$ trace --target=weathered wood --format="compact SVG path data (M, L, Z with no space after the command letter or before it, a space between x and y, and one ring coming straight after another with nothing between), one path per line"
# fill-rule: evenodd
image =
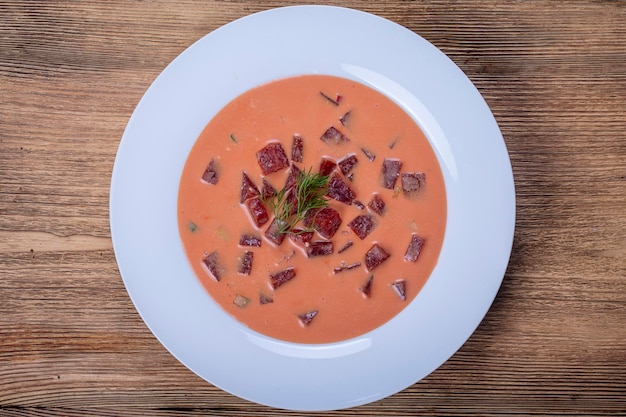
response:
M626 405L626 3L617 1L515 2L485 1L368 2L348 0L331 3L357 8L386 17L413 30L443 50L475 83L496 116L509 150L515 176L517 197L517 225L512 257L503 285L488 315L468 342L444 365L422 381L387 399L349 410L325 413L330 416L586 415L624 415ZM137 102L160 71L187 46L215 28L249 13L299 2L249 1L60 2L0 0L0 416L174 416L185 415L272 416L303 415L249 403L209 385L180 364L160 345L138 316L123 286L111 247L108 219L108 197L111 172L120 137Z

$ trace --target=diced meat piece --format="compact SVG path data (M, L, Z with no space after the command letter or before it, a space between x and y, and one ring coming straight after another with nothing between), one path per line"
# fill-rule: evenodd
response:
M333 253L333 243L330 241L314 241L309 244L306 249L307 257L325 256Z
M202 181L206 182L206 183L215 185L218 181L219 178L218 173L216 168L216 164L214 159L211 159L211 160L208 165L202 176Z
M331 176L329 181L327 195L332 198L345 204L350 205L356 196L356 194L342 178L336 173Z
M247 234L242 234L240 238L239 243L240 246L261 247L262 241L259 237L253 235Z
M250 275L252 267L254 255L254 253L250 251L245 251L243 256L242 257L238 266L238 272L241 274L246 275Z
M355 154L350 154L340 160L337 164L344 175L347 175L354 167L357 164L358 160Z
M300 135L296 134L293 137L292 143L291 154L291 160L295 162L300 162L300 164L303 160L303 139Z
M333 269L334 273L338 273L344 271L353 269L358 267L362 265L361 264L360 262L357 262L349 264L343 264L343 262L342 261L342 265Z
M397 179L399 176L402 165L402 161L395 159L385 158L383 162L382 170L383 182L383 186L388 189L394 189Z
M296 276L295 268L291 267L284 270L275 273L270 275L270 281L272 288L276 289Z
M329 176L335 168L337 165L333 160L323 158L321 163L320 166L319 173L324 176Z
M238 293L233 301L234 304L240 308L245 308L250 301L250 299L246 297L239 294Z
M312 310L314 311L310 311L303 314L298 315L298 317L300 321L304 326L308 326L316 315L318 314L318 310Z
M365 205L361 202L357 200L355 200L354 199L353 204L357 209L362 210L365 208Z
M382 216L384 212L385 206L386 205L384 201L379 195L375 193L372 197L372 198L368 204L368 206L371 210L377 214Z
M305 246L309 244L312 241L314 233L311 231L307 231L297 228L299 229L293 229L289 234L290 239L296 243Z
M415 234L413 234L410 242L405 253L404 258L407 261L416 262L418 258L424 243L424 239Z
M269 216L268 212L263 203L260 197L256 196L246 201L247 206L250 214L254 221L257 227L261 227L269 220Z
M332 126L324 132L320 138L322 141L330 145L337 145L341 143L348 142L351 140L340 131Z
M372 270L381 264L391 256L382 248L378 244L374 244L368 251L365 256L365 264L367 269L371 271Z
M374 160L376 156L375 154L367 149L362 147L361 150L370 161L374 161Z
M273 303L274 301L273 297L265 295L266 294L260 294L259 297L259 303L262 305Z
M401 180L402 188L404 192L409 192L418 191L425 183L425 174L420 172L410 172L406 173L401 173Z
M341 217L337 211L331 207L326 207L316 210L309 210L304 220L305 226L314 228L323 238L330 239L336 233L342 221Z
M284 187L285 191L295 187L297 183L298 175L300 175L301 171L295 164L292 164Z
M256 153L257 160L261 168L264 175L266 175L283 169L289 167L289 160L282 146L279 142L271 142Z
M281 245L285 238L285 233L280 233L280 228L279 223L281 222L277 219L274 219L271 223L267 230L265 231L265 235L269 240L277 245Z
M400 299L400 300L405 301L406 299L406 284L405 280L400 279L395 281L392 284L392 288L396 294Z
M363 240L370 234L372 230L375 226L375 221L373 216L367 214L365 215L360 215L354 218L348 225L359 238Z
M274 187L264 178L263 177L262 183L262 187L261 194L263 199L268 199L276 195L276 191Z
M340 254L344 252L353 245L353 241L351 240L350 240L346 242L346 244L339 249L337 253Z
M338 106L340 101L341 101L342 97L338 95L336 99L331 98L331 97L323 92L320 91L320 95L324 98L329 102L336 106Z
M218 282L222 279L222 270L220 264L220 260L219 255L217 251L213 251L204 258L202 262L205 265L213 279Z
M372 287L373 283L374 275L371 275L361 290L362 293L365 298L370 298L371 296Z
M351 111L349 111L339 118L340 123L344 126L346 126L350 123L351 115Z
M240 204L251 198L259 195L259 190L257 186L253 183L247 174L243 171L242 176L241 190L240 197Z

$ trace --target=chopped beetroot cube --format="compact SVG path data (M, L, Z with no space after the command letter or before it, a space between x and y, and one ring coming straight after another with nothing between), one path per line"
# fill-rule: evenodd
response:
M240 261L238 268L238 272L241 274L246 275L250 275L253 261L254 253L250 251L245 251L243 256Z
M300 320L300 321L304 326L308 326L316 315L318 314L318 310L312 310L314 311L310 311L303 314L297 315Z
M319 173L324 176L329 176L335 168L337 165L334 161L327 159L323 158L321 163L320 166Z
M240 204L251 198L259 195L259 190L255 184L251 180L247 174L243 171L242 176L240 199Z
M350 122L351 116L351 111L347 111L343 116L341 116L339 120L340 122L343 126L347 126Z
M268 199L276 195L276 191L274 187L264 178L263 177L262 183L262 187L261 194L263 199Z
M308 245L312 240L314 233L311 231L306 231L302 229L297 228L292 230L289 234L290 239L294 242L303 246Z
M279 142L271 142L256 153L257 160L261 168L264 175L272 173L288 167L289 165L289 161L285 152L282 146Z
M355 154L350 154L340 160L337 164L344 175L347 175L354 167L357 164L358 160Z
M321 135L320 139L324 142L331 145L337 145L341 143L348 142L351 140L340 131L334 127L330 127Z
M424 239L420 237L415 234L413 234L404 257L406 261L416 262L418 258L424 243Z
M382 170L383 180L383 187L390 189L394 189L397 179L399 176L402 165L402 161L395 159L385 158L383 162Z
M301 171L295 164L291 164L291 167L284 187L285 191L295 187L297 183L298 175L300 175Z
M252 235L248 234L244 234L240 236L239 244L240 246L261 247L262 241L259 237Z
M280 233L280 228L279 223L283 223L278 220L279 219L274 219L271 223L267 230L265 231L265 235L269 240L277 245L281 245L284 240L286 235L284 233Z
M221 269L219 256L217 251L213 251L204 258L202 262L206 267L213 278L218 282L222 279L221 273Z
M374 160L376 156L375 154L367 149L362 147L361 150L370 161L374 161Z
M353 245L353 241L351 240L350 240L346 242L346 244L339 249L337 253L341 254Z
M329 255L333 253L333 245L331 241L314 241L309 244L306 249L307 255L309 257L324 256Z
M292 279L296 276L295 268L291 267L284 270L275 273L270 275L270 281L273 288L275 289Z
M273 297L265 295L266 294L260 294L259 298L259 302L261 305L273 303L274 301Z
M332 198L345 204L350 205L356 196L356 194L343 179L339 175L335 173L331 177L329 181L327 195Z
M406 299L406 284L405 280L400 279L395 281L392 284L392 288L396 294L400 299L400 300L405 301Z
M269 220L269 216L268 212L263 203L260 197L256 196L246 201L249 212L253 219L257 227L261 227Z
M383 199L377 194L375 193L372 197L372 198L368 204L368 207L378 215L382 215L384 212L385 207L385 203Z
M337 210L336 210L331 207L326 207L316 210L309 210L304 220L305 225L308 227L313 227L323 238L330 239L335 234L341 224L342 220Z
M382 263L391 256L382 248L378 244L374 244L368 251L365 256L365 264L367 269L371 271Z
M364 297L369 298L371 297L372 286L373 284L374 275L371 275L361 290L362 293Z
M360 262L357 262L349 264L344 264L342 261L342 265L333 269L334 273L338 273L344 271L353 269L358 267L362 265L361 264Z
M296 134L293 137L291 152L291 157L292 161L297 162L302 162L303 158L303 139L300 135Z
M373 215L360 215L354 218L348 225L353 231L360 239L365 239L371 232L375 225L375 221Z
M402 173L401 178L402 188L404 192L409 192L418 191L425 183L425 174L420 172L411 172L407 173Z
M202 180L207 183L215 185L218 181L218 173L216 168L216 164L214 159L211 159L211 160L208 165L202 176Z

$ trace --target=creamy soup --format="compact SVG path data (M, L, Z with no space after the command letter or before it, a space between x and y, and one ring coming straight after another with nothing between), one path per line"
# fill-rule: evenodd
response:
M388 97L358 82L333 76L307 75L274 81L249 90L225 106L205 127L190 153L181 178L178 199L178 221L182 242L193 270L208 293L230 315L253 330L276 339L301 343L324 343L345 340L373 330L394 317L414 299L435 267L444 237L446 222L446 193L442 174L431 145L413 119ZM292 215L289 219L280 216L281 203L310 200L306 197L297 198L297 190L316 194L322 206L303 212L303 220ZM308 181L320 186L316 189L307 189ZM281 212L292 214L298 209Z

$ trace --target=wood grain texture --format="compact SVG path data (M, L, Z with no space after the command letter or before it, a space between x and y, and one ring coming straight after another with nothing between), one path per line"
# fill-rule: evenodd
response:
M352 409L318 414L337 416L578 415L585 416L626 415L626 1L364 1L321 2L375 13L414 30L447 54L473 81L495 114L510 153L516 183L517 217L513 254L501 289L487 316L467 343L444 365L422 381L387 399ZM231 20L265 9L301 2L261 1L121 1L89 2L0 0L0 416L170 416L193 415L234 416L288 416L303 415L249 403L219 390L192 374L165 351L139 318L125 290L115 263L108 222L108 197L111 172L120 137L133 110L146 89L167 64L195 40Z

